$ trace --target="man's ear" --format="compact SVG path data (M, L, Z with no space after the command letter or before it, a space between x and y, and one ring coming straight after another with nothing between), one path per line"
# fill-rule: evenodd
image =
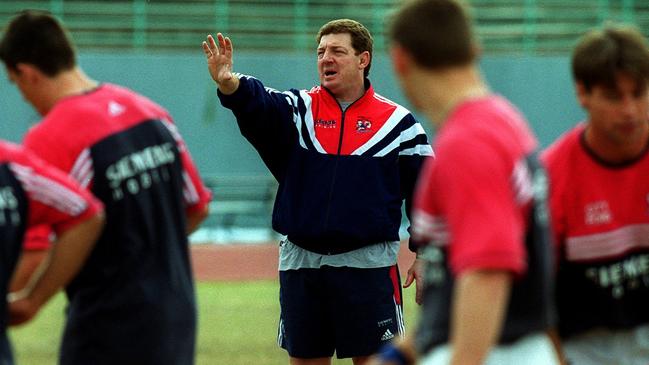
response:
M38 68L33 65L26 63L18 63L16 66L16 74L20 77L23 82L27 82L31 84L37 83L42 79L44 75Z
M411 58L409 54L403 48L398 45L393 45L390 49L390 53L394 70L397 75L404 75L407 71L411 62Z
M588 98L590 95L590 91L585 87L583 83L579 82L575 82L575 90L577 99L579 103L582 107L586 108L588 103Z
M361 53L359 57L360 58L359 67L360 68L364 69L365 68L369 65L371 58L371 56L369 52L367 51L365 51Z

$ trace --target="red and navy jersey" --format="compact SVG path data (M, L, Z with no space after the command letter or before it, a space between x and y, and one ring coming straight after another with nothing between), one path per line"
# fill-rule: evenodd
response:
M559 245L560 261L557 284L561 334L565 337L599 327L614 329L625 329L649 322L649 225L649 152L645 152L635 160L617 165L607 163L598 158L587 146L584 139L585 124L580 124L560 138L545 151L543 157L548 169L551 183L550 202L556 241Z
M0 252L0 294L4 299L7 295L8 285L21 252L24 233L27 228L40 224L50 225L56 232L61 233L98 213L102 208L101 203L64 174L16 145L0 141L0 241L2 245ZM6 300L1 300L0 305L0 339L0 364L13 364L5 333L7 323L6 312Z
M87 262L67 288L70 304L61 353L61 364L117 363L160 363L191 364L193 359L196 315L193 283L189 259L186 226L186 212L204 208L211 196L201 181L184 143L166 111L146 98L119 86L104 84L89 92L61 100L25 137L25 146L71 175L104 203L106 211L105 228Z
M231 95L218 94L222 104L233 111L243 136L250 141L279 183L273 214L273 229L288 236L290 241L310 251L326 254L339 253L382 242L399 240L398 233L401 221L401 209L404 198L409 209L414 185L424 158L433 154L424 129L405 108L375 93L366 79L366 93L344 111L330 92L322 87L315 87L309 91L292 89L283 93L266 87L258 79L241 75L239 89Z
M534 332L547 329L555 318L552 309L552 256L545 199L546 189L544 172L535 157L536 140L522 117L509 102L497 95L464 102L454 110L439 132L434 146L437 158L426 163L418 185L413 216L413 237L418 242L431 242L419 253L426 263L424 304L418 338L418 346L423 352L449 340L451 304L455 277L468 270L481 269L506 270L515 275L500 342L507 343Z

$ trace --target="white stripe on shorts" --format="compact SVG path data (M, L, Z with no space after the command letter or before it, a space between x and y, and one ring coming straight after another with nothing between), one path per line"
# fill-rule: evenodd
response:
M399 335L402 339L405 335L405 326L403 316L403 306L399 304L397 304L396 299L393 298L395 306L396 317Z

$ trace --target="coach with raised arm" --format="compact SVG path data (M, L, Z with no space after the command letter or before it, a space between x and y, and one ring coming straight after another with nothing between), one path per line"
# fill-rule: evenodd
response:
M233 111L242 134L255 148L279 184L272 220L274 230L288 236L280 244L279 268L281 313L278 343L288 351L291 365L329 364L334 353L340 358L352 358L355 365L363 364L383 343L404 333L402 312L400 280L396 263L399 249L399 231L403 199L409 208L414 185L424 158L433 155L425 131L408 110L376 93L368 79L372 58L373 38L363 25L353 20L339 19L323 25L317 36L317 69L321 83L310 90L292 90L281 92L265 87L257 78L233 73L233 42L219 33L216 40L209 35L203 45L209 71L218 88L218 95L223 106ZM418 259L414 261L406 282L407 287L416 279L419 287Z

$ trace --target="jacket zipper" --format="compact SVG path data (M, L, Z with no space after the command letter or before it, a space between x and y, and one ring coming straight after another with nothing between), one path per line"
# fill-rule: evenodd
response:
M341 154L344 133L345 117L346 111L350 109L356 102L362 98L365 94L347 106L347 107L344 111L341 105L329 91L330 90L325 89L334 99L339 107L341 114L341 121L339 139L339 143L336 155L336 161L334 166L334 170L332 176L329 195L325 217L324 228L326 231L328 224L331 208L331 204L333 197L334 187L336 180L338 162ZM332 253L328 253L329 256Z
M336 158L331 180L329 196L327 202L327 208L325 216L324 229L326 230L328 227L328 223L331 209L331 205L333 198L334 187L336 180L338 162L340 157L343 139L344 125L345 115L345 111L343 111L341 106L338 104L341 111L341 121L340 132L339 143L336 155Z

